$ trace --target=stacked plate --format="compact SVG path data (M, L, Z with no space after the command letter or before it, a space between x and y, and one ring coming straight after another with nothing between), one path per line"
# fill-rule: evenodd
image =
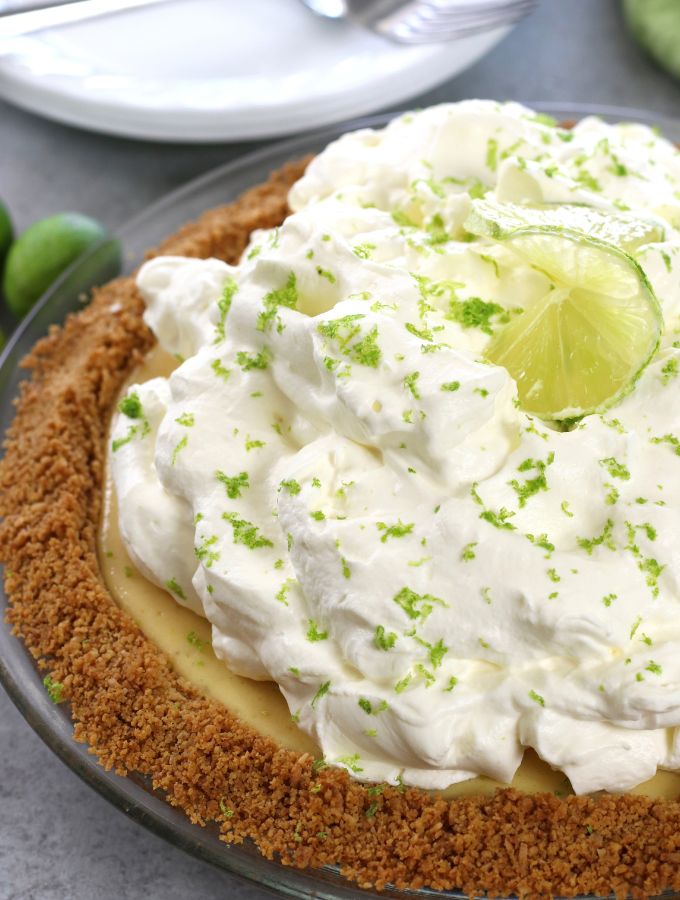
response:
M248 4L219 0L176 0L141 8L0 41L0 95L14 103L51 118L99 131L146 139L197 142L237 140L270 137L318 127L405 101L458 73L480 58L508 32L510 25L464 36L453 42L402 46L356 24L319 19L296 0L249 0Z

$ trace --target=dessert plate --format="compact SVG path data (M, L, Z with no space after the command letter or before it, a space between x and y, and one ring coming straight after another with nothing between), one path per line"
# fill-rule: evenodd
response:
M225 3L220 0L175 0L161 5L135 9L21 37L0 40L0 95L13 103L50 118L97 131L145 139L190 142L227 141L269 137L307 130L399 103L442 82L471 65L495 45L510 29L506 26L451 42L408 47L395 44L361 27L342 21L321 20L295 0L250 0L248 4Z
M4 621L7 599L0 588L0 681L21 713L50 748L87 783L133 819L196 857L288 897L333 900L364 900L371 897L441 899L465 896L456 892L436 892L425 889L404 891L387 888L379 895L355 887L331 867L302 871L263 858L253 845L229 846L219 839L217 827L192 825L182 812L172 807L139 774L121 777L101 767L83 744L75 742L67 704L53 705L32 658ZM116 276L121 270L130 271L142 260L145 250L159 243L163 238L206 209L232 200L247 188L266 179L270 171L290 160L318 151L345 131L385 124L391 116L381 116L348 123L271 147L212 171L167 196L122 228L114 239L102 242L76 262L42 299L12 337L0 359L0 431L4 434L15 414L12 403L23 375L17 364L52 324L60 324L67 314L82 307L83 292ZM594 113L610 121L635 121L658 125L670 140L680 141L680 123L661 119L638 110L568 105L531 104L561 120L578 119Z

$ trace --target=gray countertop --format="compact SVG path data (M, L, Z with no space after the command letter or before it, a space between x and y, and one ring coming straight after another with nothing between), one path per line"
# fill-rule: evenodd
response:
M189 897L261 900L270 896L184 854L129 820L81 782L39 740L0 689L0 900L135 900L141 898L172 900ZM413 107L470 97L580 102L635 107L670 116L680 115L680 87L650 62L632 42L623 27L617 0L544 0L540 9L516 28L494 51L467 72L412 102ZM141 143L86 133L40 119L0 102L0 194L10 207L19 230L38 218L69 208L95 216L112 229L173 188L207 170L247 151L253 144L188 146Z

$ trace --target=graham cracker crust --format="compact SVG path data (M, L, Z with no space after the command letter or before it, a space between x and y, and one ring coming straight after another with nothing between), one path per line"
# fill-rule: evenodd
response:
M24 382L0 467L0 558L5 565L5 588L11 602L9 622L43 669L49 672L70 705L77 740L85 742L104 767L145 775L198 826L215 819L229 844L252 838L264 856L298 868L337 864L347 878L364 887L460 889L469 894L517 894L523 897L588 894L646 897L680 885L680 802L633 796L558 797L551 794L526 795L508 788L491 796L444 800L421 790L359 784L342 771L276 745L174 674L168 660L113 601L100 576L96 547L109 415L123 381L154 341L142 320L143 304L132 278L121 278L95 291L91 305L51 331L23 362L31 377ZM287 213L286 194L309 160L289 164L231 204L205 213L151 253L221 258L236 263L253 229L279 225Z

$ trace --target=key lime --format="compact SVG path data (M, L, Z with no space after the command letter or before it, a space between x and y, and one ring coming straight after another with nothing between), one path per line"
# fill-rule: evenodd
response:
M493 229L493 237L525 263L547 275L549 287L546 294L494 335L484 352L488 360L506 368L516 382L522 409L545 419L560 420L575 418L608 408L626 394L657 350L663 324L661 308L641 267L629 254L614 244L571 227L534 223L513 228L489 220L484 211L477 209L466 223L467 230L488 235ZM531 217L533 209L522 212Z
M37 222L27 228L12 245L7 258L4 276L4 291L7 304L14 315L18 317L24 316L61 273L89 247L105 237L106 230L93 219L77 213L62 213Z
M633 35L655 60L670 73L680 78L680 6L676 0L624 0L623 4L624 16Z

